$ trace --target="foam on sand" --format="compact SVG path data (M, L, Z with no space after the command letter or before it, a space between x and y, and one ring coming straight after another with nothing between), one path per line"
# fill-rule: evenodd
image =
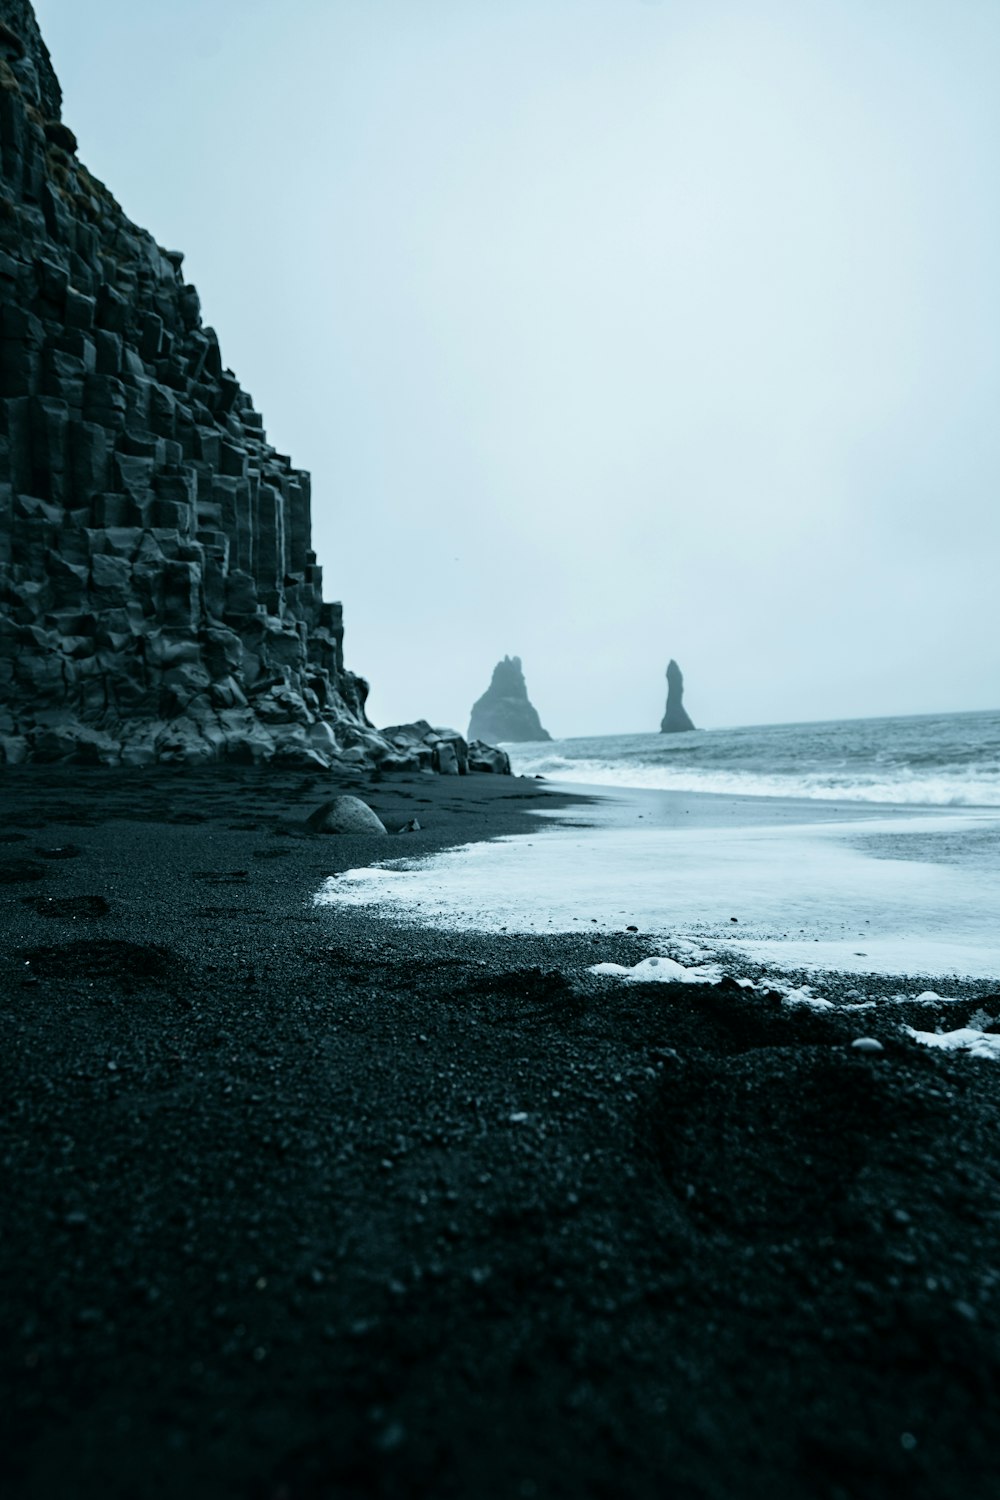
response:
M687 967L667 956L649 956L632 967L609 962L588 966L589 973L630 982L653 982L715 985L727 976L719 963L705 963ZM779 994L785 1004L792 1006L806 1006L818 1010L831 1010L836 1007L833 1002L818 994L808 985L795 986L774 978L758 984L746 978L733 980L740 988L764 993Z
M686 967L667 956L651 956L630 967L610 962L599 963L589 967L589 973L623 979L636 982L655 982L701 984L716 984L723 978L723 971L719 965L713 964Z
M972 1057L1000 1061L1000 1035L985 1032L979 1029L967 1027L946 1033L925 1032L906 1027L905 1031L919 1043L936 1049L964 1053Z

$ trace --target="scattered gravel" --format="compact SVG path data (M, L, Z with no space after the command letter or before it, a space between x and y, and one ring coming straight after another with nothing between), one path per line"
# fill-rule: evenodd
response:
M381 838L294 836L330 790L359 793L389 828L420 815L408 852L525 828L524 811L553 795L534 783L491 776L354 781L268 770L108 773L52 768L4 772L0 816L8 838L30 828L33 847L61 848L87 827L78 858L41 861L29 904L16 884L0 892L0 1145L6 1214L0 1249L0 1434L11 1493L21 1497L441 1497L704 1497L709 1500L995 1496L1000 1362L1000 1067L909 1035L1000 1013L998 998L950 984L948 1001L913 984L874 981L819 1008L766 985L617 982L586 972L596 959L633 971L651 955L640 933L557 939L441 937L310 904L324 877L385 855ZM39 901L104 900L103 914L45 913Z

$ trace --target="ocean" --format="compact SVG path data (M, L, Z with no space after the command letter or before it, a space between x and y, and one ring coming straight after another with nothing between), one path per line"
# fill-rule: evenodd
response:
M959 807L1000 807L1000 711L728 728L669 735L640 734L568 739L536 744L506 745L515 773L595 785L918 806Z
M544 777L547 787L580 791L579 804L538 811L538 832L469 844L431 855L393 858L330 878L316 895L318 906L364 906L391 922L456 930L502 933L591 933L599 963L601 935L625 929L639 932L662 978L677 974L663 958L698 975L771 971L823 982L823 976L857 976L863 998L865 976L898 976L902 981L970 980L1000 991L1000 712L695 731L675 736L627 735L509 746L515 774Z

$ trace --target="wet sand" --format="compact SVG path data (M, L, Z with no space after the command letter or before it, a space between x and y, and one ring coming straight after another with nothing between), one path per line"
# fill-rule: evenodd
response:
M0 1052L5 1220L0 1265L3 1466L16 1496L464 1496L997 1496L1000 1270L1000 1072L993 1062L935 1052L906 1038L900 1023L932 1029L942 1017L935 1001L824 1013L737 988L610 983L586 972L597 957L632 966L650 952L642 932L560 936L447 933L393 926L362 910L317 910L313 893L336 870L543 826L525 813L554 797L536 783L492 777L359 779L229 770L117 774L62 768L5 771L0 787ZM425 831L385 840L308 836L304 817L340 789L364 794L392 829L416 815ZM946 1008L948 1026L1000 1009L983 983ZM861 1032L882 1042L880 1053L850 1046Z
M554 781L549 789L587 798L575 806L540 807L529 833L509 835L411 860L389 860L333 876L319 890L318 901L333 908L365 906L388 919L452 931L557 934L591 929L599 937L631 927L649 941L651 951L682 961L693 950L733 972L778 976L791 972L843 991L845 975L866 994L885 990L885 979L907 979L910 994L943 986L949 994L964 980L995 985L1000 977L1000 809L923 807L586 786ZM536 836L540 821L549 823L545 837Z

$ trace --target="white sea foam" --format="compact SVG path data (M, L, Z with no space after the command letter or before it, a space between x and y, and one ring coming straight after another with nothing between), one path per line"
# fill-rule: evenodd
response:
M812 1009L821 1010L830 1010L835 1008L833 1002L817 994L810 985L791 986L769 982L767 987L781 993L785 1002L792 1006L805 1006Z
M606 761L588 758L570 759L562 755L518 756L516 746L508 746L515 773L587 785L757 797L777 797L853 803L951 807L1000 807L1000 776L987 773L972 773L965 769L922 774L903 768L892 776L837 774L827 771L775 774L744 770Z
M711 962L685 966L666 955L653 955L630 967L608 961L588 966L588 973L625 981L646 983L655 982L700 985L716 985L725 977L725 971L721 963ZM819 1010L834 1009L834 1003L820 995L809 985L794 985L774 978L757 985L745 977L734 981L742 988L780 994L785 1003L793 1007L805 1006Z
M753 821L746 826L658 826L651 820L638 821L635 801L585 810L597 827L555 827L448 850L424 859L401 859L331 877L316 896L320 905L363 906L386 918L455 931L594 934L636 927L652 947L680 954L689 968L707 963L746 969L747 962L773 970L983 978L995 982L1000 975L996 914L1000 907L1000 864L933 863L926 855L928 830L948 831L950 849L961 849L964 828L977 840L1000 828L996 813L902 814L805 823ZM890 833L896 851L914 845L914 857L873 856ZM608 820L608 809L629 817L628 827Z
M947 1033L924 1032L906 1026L905 1030L916 1040L924 1045L941 1050L954 1051L989 1060L1000 1061L1000 1035L986 1033L975 1028L963 1028Z
M717 964L709 964L686 967L666 956L651 956L630 967L611 962L605 962L589 966L589 973L637 982L687 983L700 985L718 983L723 976L723 969Z
M666 956L651 956L630 967L608 961L587 967L589 973L630 982L656 982L698 985L716 985L725 977L725 970L720 963L708 963L687 967ZM833 1002L816 993L810 985L793 985L774 978L757 985L747 978L735 980L741 988L780 994L786 1004L793 1007L804 1006L818 1010L830 1010L835 1008Z

